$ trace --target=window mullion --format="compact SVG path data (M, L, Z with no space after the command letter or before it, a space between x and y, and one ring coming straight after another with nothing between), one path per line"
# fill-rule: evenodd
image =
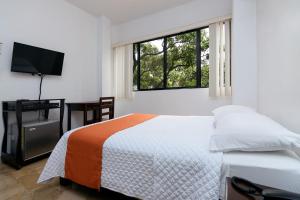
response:
M166 90L167 86L167 70L168 66L167 59L167 37L164 37L163 54L164 52L163 60L164 58L163 63L163 69L164 67L163 71L164 69L163 80L164 78L163 83L163 88L165 88Z
M137 51L138 55L137 64L138 65L137 68L137 86L139 91L141 89L140 84L140 80L141 76L140 78L141 74L140 67L141 67L140 64L140 43L137 43Z
M198 29L196 32L196 75L197 87L201 88L201 32L200 30L202 29Z

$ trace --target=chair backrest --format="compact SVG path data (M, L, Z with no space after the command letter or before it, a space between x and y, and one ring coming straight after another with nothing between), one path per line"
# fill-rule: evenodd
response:
M100 102L100 111L99 113L100 117L100 121L102 121L103 117L104 116L108 115L110 120L111 119L115 118L114 117L114 111L115 97L100 97L99 104ZM103 111L103 109L108 109L108 112Z

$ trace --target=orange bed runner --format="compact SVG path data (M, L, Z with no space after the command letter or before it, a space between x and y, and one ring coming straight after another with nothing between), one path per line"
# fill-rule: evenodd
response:
M95 189L100 189L101 183L102 157L102 150L104 142L111 136L115 133L120 131L134 126L156 117L156 115L146 114L134 114L120 118L112 120L82 128L73 132L69 137L67 146L67 150L65 164L65 178L73 181L79 184Z

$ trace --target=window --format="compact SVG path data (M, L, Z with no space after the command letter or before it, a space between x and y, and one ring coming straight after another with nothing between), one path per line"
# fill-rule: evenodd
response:
M134 90L152 90L167 89L190 88L205 88L209 86L209 28L207 27L202 28L163 37L156 39L135 43L133 50L134 60L133 73L134 75L133 80Z

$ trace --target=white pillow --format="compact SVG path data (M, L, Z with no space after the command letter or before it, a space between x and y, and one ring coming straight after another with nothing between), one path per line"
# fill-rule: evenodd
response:
M222 106L217 108L212 111L212 112L215 116L217 115L221 115L231 113L240 112L238 113L243 112L255 112L255 110L249 107L240 105L225 105L227 106Z
M228 114L235 113L255 113L257 112L253 109L252 108L240 105L225 105L227 106L222 106L213 110L212 112L214 115L215 116L214 127L216 127L216 125L218 122L220 120L225 116Z
M252 112L254 113L234 113L228 114L219 120L216 125L215 133L211 136L210 145L210 151L220 151L224 152L235 151L266 151L287 150L300 151L300 135L299 135L288 130L268 117Z

